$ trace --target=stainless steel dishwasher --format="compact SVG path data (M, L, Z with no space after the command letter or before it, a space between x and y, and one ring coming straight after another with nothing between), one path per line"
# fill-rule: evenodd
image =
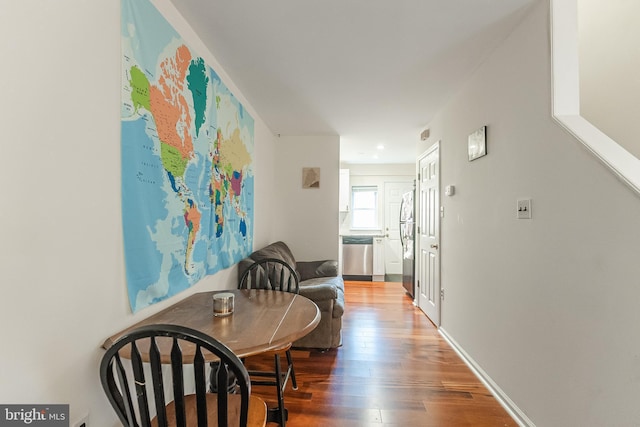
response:
M343 265L343 278L358 280L372 280L373 268L373 236L343 236L342 243Z

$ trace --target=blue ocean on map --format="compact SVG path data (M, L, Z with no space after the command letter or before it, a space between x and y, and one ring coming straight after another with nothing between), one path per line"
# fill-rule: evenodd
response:
M149 200L157 202L154 209L148 209L139 199L138 192L129 190L141 185L141 179L147 179L159 182L163 180L161 168L155 174L150 169L147 176L143 177L133 171L137 171L139 164L158 164L157 155L153 154L152 150L134 150L123 145L122 164L122 206L123 212L127 212L128 221L123 221L123 228L126 266L128 279L134 285L128 287L130 300L135 300L135 293L131 292L136 289L135 283L155 283L159 280L162 255L156 248L155 242L151 240L149 230L154 231L158 219L156 215L167 215L168 211L161 205L166 195L160 186L148 184ZM153 148L153 141L147 137L145 131L146 123L142 120L123 122L121 126L122 141L136 141ZM133 259L133 254L145 253L135 262L128 261ZM125 150L130 151L125 156ZM132 173L127 173L123 171L132 171Z

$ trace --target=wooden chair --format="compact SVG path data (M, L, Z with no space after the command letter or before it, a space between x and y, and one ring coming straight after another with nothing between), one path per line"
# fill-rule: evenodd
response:
M212 426L227 427L250 427L266 425L267 409L265 402L260 398L251 396L251 385L249 375L241 361L228 347L211 337L196 330L175 325L149 325L138 328L118 339L106 352L100 364L100 377L104 391L123 425L127 427L153 427L157 426L198 427ZM211 361L212 355L217 356L221 368L211 378L224 386L217 386L218 393L207 393L206 356ZM192 363L196 393L185 395L185 378L190 376L183 367ZM228 378L232 374L237 378L237 389L227 390ZM167 363L165 371L170 367L171 374L163 375L163 363ZM130 358L130 370L127 363L122 361Z
M239 282L238 289L263 289L295 293L299 293L299 277L295 270L288 264L280 259L267 258L254 263L243 273ZM265 354L273 354L274 360L274 371L267 371L249 370L252 385L260 385L275 386L277 395L278 407L276 422L282 427L286 426L287 412L284 403L284 391L290 378L293 390L298 390L291 352L292 342L284 346L270 351ZM286 355L287 369L282 372L281 359L282 352Z

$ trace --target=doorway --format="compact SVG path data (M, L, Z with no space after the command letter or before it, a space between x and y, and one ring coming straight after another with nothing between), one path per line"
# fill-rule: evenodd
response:
M432 146L418 159L418 183L417 192L418 196L417 215L418 219L417 240L418 244L417 253L417 281L416 286L417 304L420 308L436 326L440 326L441 316L440 251L440 205L439 182L440 178L439 161L439 141Z

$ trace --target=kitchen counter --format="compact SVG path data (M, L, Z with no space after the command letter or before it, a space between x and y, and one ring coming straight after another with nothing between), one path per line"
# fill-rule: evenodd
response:
M342 233L338 235L341 237L353 237L358 236L375 237L373 238L380 237L386 237L384 233L380 232L355 232L351 233Z

